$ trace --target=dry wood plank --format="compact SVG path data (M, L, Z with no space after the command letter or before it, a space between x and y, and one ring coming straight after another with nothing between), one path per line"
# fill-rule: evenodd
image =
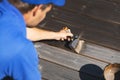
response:
M86 30L86 32L84 32L84 36L83 34L84 39L88 40L99 45L105 46L105 47L116 50L120 51L120 40L113 38L115 37L110 37L104 34L99 33L95 31L94 32Z
M120 51L118 51L107 48L97 45L89 43L86 43L85 46L81 52L82 55L87 55L85 56L93 57L102 61L104 61L110 63L120 63Z
M42 78L43 76L45 80L104 80L102 76L100 77L98 77L84 73L81 71L76 71L65 67L57 64L55 64L46 60L40 59L40 66L42 66L42 70L41 68L42 74ZM100 73L100 76L103 71L101 69L97 68L97 70L93 70L91 73L94 71L97 73ZM84 70L86 67L86 70L89 71L91 70L87 70L87 67L84 66ZM94 68L98 66L93 66L90 68Z
M100 60L108 63L119 63L120 61L120 51L118 51L107 48L97 45L90 43L88 43L86 42L83 49L82 50L80 54L82 55L86 55L86 56ZM72 51L66 47L65 49L68 51L68 50L72 52L74 51ZM60 46L63 48L63 46L65 47L65 45L63 45L62 46L62 42ZM53 42L57 44L59 42L55 42L55 41Z
M60 65L65 66L67 67L75 70L78 71L84 66L90 64L96 65L97 66L101 69L105 69L104 68L107 64L107 63L96 60L92 58L87 57L80 55L74 54L71 52L58 48L42 43L38 42L34 44L36 45L35 46L39 54L39 57L43 59L45 59L52 62L56 63ZM102 76L98 74L93 72L94 73L89 72L86 72L86 70L82 69L83 71L84 72L88 74L90 74L96 76ZM90 69L92 69L91 67Z
M120 51L115 50L108 48L98 45L86 42L85 43L84 48L82 50L80 54L80 55L84 55L90 57L101 60L102 61L109 63L119 63L120 61ZM55 41L43 41L43 42L48 44L52 46L53 46L66 50L74 53L68 46L67 47L65 42Z
M72 70L62 66L55 64L45 60L41 59L40 60L40 66L42 66L41 73L42 71L42 77L46 78L44 79L53 80L81 80L79 76L79 72L77 71Z

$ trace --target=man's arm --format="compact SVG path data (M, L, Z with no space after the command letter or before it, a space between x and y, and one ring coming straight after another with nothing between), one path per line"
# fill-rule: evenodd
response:
M32 41L45 40L52 40L50 39L59 40L63 40L67 39L68 36L72 36L71 37L74 35L70 32L65 31L67 30L61 30L58 32L50 31L36 28L27 28L27 38Z

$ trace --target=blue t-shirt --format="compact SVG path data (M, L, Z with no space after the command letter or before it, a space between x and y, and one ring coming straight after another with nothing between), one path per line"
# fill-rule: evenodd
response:
M8 0L2 0L4 1L0 2L0 80L4 77L6 76L10 76L14 78L14 80L41 80L41 76L38 69L38 58L36 50L34 47L33 43L26 38L26 25L22 15L19 11L8 2Z

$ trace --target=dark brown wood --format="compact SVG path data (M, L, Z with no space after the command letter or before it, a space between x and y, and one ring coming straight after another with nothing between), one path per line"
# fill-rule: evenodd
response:
M67 24L64 20L63 23L56 19L54 21L53 19L49 21L47 21L46 26L43 27L43 28L51 30L57 31L61 29L62 29L62 27L67 25L71 30L74 34L78 34L82 32L84 33L82 37L85 40L89 42L95 43L96 44L105 46L111 48L118 50L120 50L120 39L119 28L117 24L114 28L113 26L115 25L113 24L105 23L95 20L92 21L92 19L89 19L89 21L85 21L87 20L86 18L88 17L81 16L80 20L81 18L81 20L79 24L79 26L73 24ZM70 22L72 23L72 21Z
M84 13L75 12L69 11L71 10L64 9L64 7L62 8L54 8L52 12L50 14L52 15L50 16L46 19L46 23L43 27L46 29L54 30L58 31L60 29L64 26L68 26L74 34L78 34L82 32L84 32L84 34L82 38L87 41L90 42L100 45L105 46L109 48L115 49L120 51L120 25L116 23L111 22L100 19L95 18L91 16L87 15ZM85 2L90 5L95 4L96 2L96 6L98 4L97 1L101 3L99 4L105 3L102 5L104 5L108 3L112 3L111 2L102 0L98 0L94 1L96 0L91 1L85 0L82 2L82 0L77 1L75 1L76 4L76 2L82 4L84 2ZM112 18L115 18L113 14L111 13L108 14L114 17ZM96 11L95 13L97 14L97 10L98 10L100 9L96 7ZM73 3L74 7L75 6L77 5L75 5L74 4L74 2ZM98 12L99 14L103 14L99 12ZM105 8L106 10L107 12L107 8ZM117 14L119 13L115 12L113 13L117 13ZM73 9L76 10L75 8ZM100 11L103 12L105 11ZM71 3L70 5L72 5ZM89 10L91 10L90 8ZM110 8L111 10L111 7ZM111 11L112 13L112 10Z
M119 0L91 0L93 1L89 0L78 0L74 1L70 0L67 0L67 2L64 8L65 9L78 14L81 13L85 14L89 16L91 16L98 19L104 20L106 21L120 24L120 18L119 20L120 15L119 12L120 8L119 10L120 4L119 6L120 2Z

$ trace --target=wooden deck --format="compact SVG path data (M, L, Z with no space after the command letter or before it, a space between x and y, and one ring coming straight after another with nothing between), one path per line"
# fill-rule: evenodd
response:
M71 50L65 46L67 42L57 41L45 41L35 42L35 46L38 51L40 59L40 64L42 67L41 71L42 71L43 78L46 80L104 80L103 75L103 71L104 67L110 63L120 63L120 1L118 0L74 0L76 1L71 0L67 0L67 2L65 6L60 8L55 6L51 12L49 13L47 17L38 27L45 29L57 31L61 29L65 26L68 26L74 34L78 34L83 33L82 39L86 40L85 41L85 46L80 53L81 54L76 54Z
M38 42L34 44L37 49L39 54L40 60L41 58L40 63L42 67L41 70L44 78L47 78L49 80L97 80L103 80L103 70L105 66L109 63L113 62L117 62L120 61L120 55L118 51L115 51L110 49L103 51L102 50L104 47L99 46L95 45L94 46L87 44L85 44L89 46L79 54L79 55L69 51L67 51L63 49L48 45L43 43ZM82 76L84 78L83 76L87 76L85 78L89 78L87 79L81 79ZM102 55L106 53L108 55ZM102 52L99 52L100 51Z

